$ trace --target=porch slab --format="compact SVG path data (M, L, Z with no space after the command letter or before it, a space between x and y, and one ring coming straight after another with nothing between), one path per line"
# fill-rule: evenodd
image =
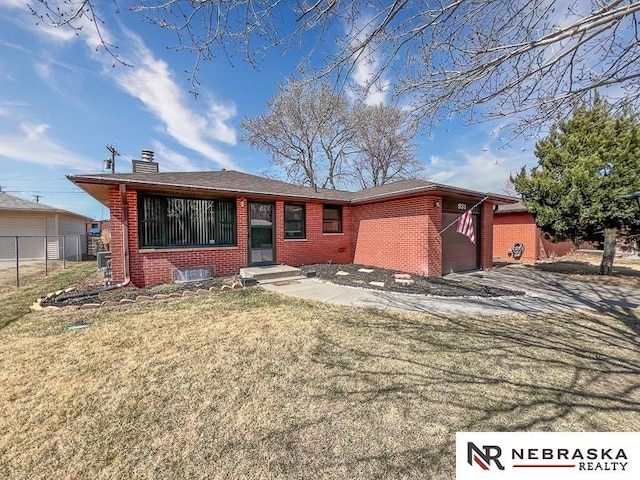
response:
M301 277L301 270L298 268L285 265L269 265L267 266L263 266L240 268L240 274L241 278L252 278L259 282L269 280L297 277Z

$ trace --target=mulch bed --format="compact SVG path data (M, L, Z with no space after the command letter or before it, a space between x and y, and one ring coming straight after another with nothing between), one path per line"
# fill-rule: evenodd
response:
M304 272L315 271L317 279L337 284L363 288L404 293L449 297L495 297L524 295L523 291L516 291L503 288L490 287L473 281L458 281L435 277L430 278L381 268L355 264L318 264L300 267ZM383 284L384 286L369 283L376 282Z
M355 264L317 264L301 267L303 272L315 271L317 279L342 285L386 291L448 297L495 297L524 295L524 292L486 286L473 281L457 281L444 278L430 278L384 269ZM100 273L95 273L76 286L74 290L54 295L42 301L42 307L53 306L78 306L86 304L99 304L110 301L117 302L123 299L134 300L140 296L149 297L160 294L182 293L186 291L207 290L212 287L222 288L225 284L231 286L239 282L239 276L221 277L201 281L167 284L141 288L131 286L105 290Z
M129 286L121 288L106 290L99 277L94 274L80 284L75 286L74 290L70 292L64 292L46 299L41 303L42 307L53 306L59 307L66 306L79 306L85 304L100 304L106 301L113 301L117 302L123 299L135 300L138 296L149 297L160 294L182 293L186 291L195 291L199 289L207 290L212 287L220 288L224 285L231 286L239 282L239 276L227 277L220 277L201 281L167 284L141 288Z

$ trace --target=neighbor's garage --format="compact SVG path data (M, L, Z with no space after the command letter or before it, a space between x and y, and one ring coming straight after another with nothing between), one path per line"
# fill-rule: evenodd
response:
M17 216L8 216L2 215L0 218L0 259L10 259L15 258L15 236L25 237L20 240L20 257L24 259L40 258L44 258L44 241L40 238L35 237L44 234L45 230L46 221L44 216L31 216L27 215Z
M479 208L475 208L473 212L473 220L476 244L473 244L468 237L460 233L456 232L456 220L478 201L475 201L444 197L443 201L442 228L454 223L442 233L442 274L445 275L449 273L476 270L480 268L480 219Z

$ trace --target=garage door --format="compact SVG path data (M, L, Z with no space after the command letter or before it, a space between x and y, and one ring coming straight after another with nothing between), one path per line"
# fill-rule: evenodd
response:
M27 238L20 238L19 248L20 258L25 259L44 258L44 242L42 238L28 238L30 236L40 236L44 235L45 229L45 217L9 216L0 218L0 259L11 259L15 258L15 237L16 235Z
M473 244L467 236L456 232L456 225L454 224L442 233L442 240L443 244L442 253L443 257L442 261L443 273L445 275L449 273L475 270L479 268L479 258L477 244L480 240L479 236L478 223L479 215L473 215L474 230L476 239L476 244ZM442 219L443 226L449 225L459 217L462 213L447 213L443 212Z

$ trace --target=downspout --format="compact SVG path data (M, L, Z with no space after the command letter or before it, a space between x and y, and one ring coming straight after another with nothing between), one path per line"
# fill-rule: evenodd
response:
M119 185L119 190L121 198L122 210L123 238L123 240L124 282L117 286L123 287L128 285L131 281L130 274L130 256L128 238L128 203L126 193L126 187L123 183Z
M124 269L124 281L121 283L116 285L112 285L92 291L86 292L74 292L56 297L54 298L53 302L61 302L65 300L81 298L98 294L105 291L113 290L125 287L131 282L130 273L128 235L128 204L126 196L126 186L120 183L119 187L120 197L121 195L122 211L123 237Z

